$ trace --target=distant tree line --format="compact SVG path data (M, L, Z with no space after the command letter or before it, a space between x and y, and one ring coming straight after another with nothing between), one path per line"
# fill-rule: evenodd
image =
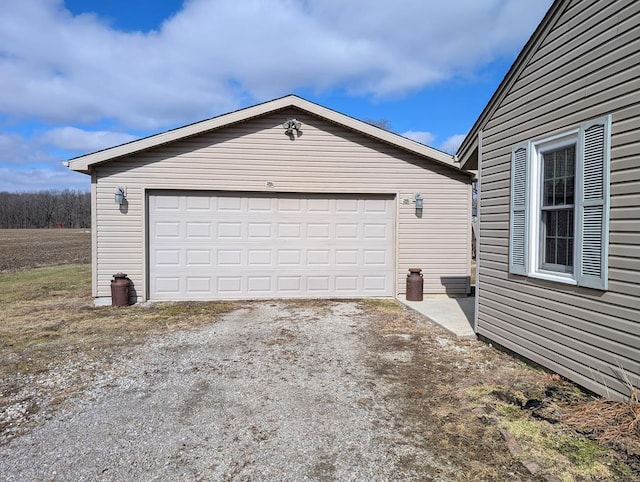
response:
M5 192L0 192L0 228L5 229L16 228L20 229L31 228L89 228L91 224L91 214L90 193L86 192L70 190L48 190L46 191L13 193Z

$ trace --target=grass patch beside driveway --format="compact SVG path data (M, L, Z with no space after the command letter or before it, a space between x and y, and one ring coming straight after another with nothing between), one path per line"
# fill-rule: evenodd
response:
M36 423L50 416L52 407L91 385L96 377L108 370L112 359L140 344L149 336L179 329L191 328L214 322L217 316L235 309L237 305L229 302L167 303L126 307L94 307L90 290L91 266L68 264L30 269L0 274L0 444L23 432Z

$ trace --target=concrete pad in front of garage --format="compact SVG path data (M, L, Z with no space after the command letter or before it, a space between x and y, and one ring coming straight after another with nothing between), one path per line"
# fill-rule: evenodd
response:
M398 301L427 317L432 322L440 326L454 335L459 338L476 338L473 328L473 324L475 304L475 297L471 296L465 297L451 297L447 295L425 295L423 301L407 301L405 295L398 295Z

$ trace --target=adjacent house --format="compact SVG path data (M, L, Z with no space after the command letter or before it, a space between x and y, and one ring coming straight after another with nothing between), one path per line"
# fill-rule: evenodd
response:
M633 386L639 387L640 366L640 2L633 0L556 0L524 48L462 144L457 155L463 168L479 170L479 235L477 247L476 326L477 333L600 394L614 398L628 397Z
M97 304L110 303L110 281L116 272L126 272L132 281L135 300L202 300L289 297L392 297L404 292L408 267L423 268L425 293L468 294L471 250L471 176L459 169L452 156L295 96L288 96L68 161L69 168L91 175L93 239L93 294Z

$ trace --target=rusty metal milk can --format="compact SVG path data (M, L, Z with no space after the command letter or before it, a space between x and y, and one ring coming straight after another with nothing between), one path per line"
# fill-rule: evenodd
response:
M423 287L424 281L422 273L421 275L422 268L409 268L409 272L411 272L407 275L406 288L406 301L423 301Z
M130 305L130 280L125 273L120 272L113 275L114 280L111 280L111 286L112 306L126 306Z

